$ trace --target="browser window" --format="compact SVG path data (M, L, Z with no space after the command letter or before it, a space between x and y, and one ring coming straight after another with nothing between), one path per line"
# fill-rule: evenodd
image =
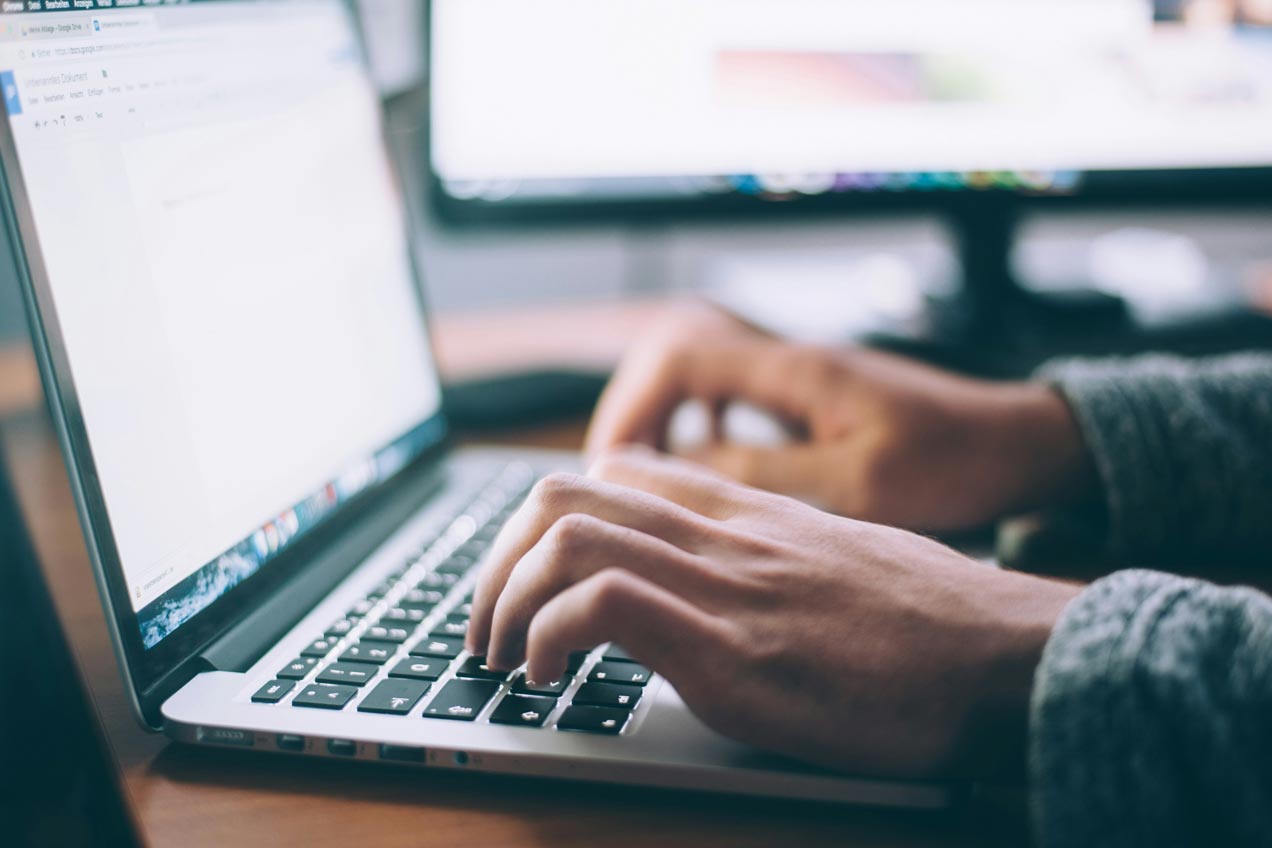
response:
M0 83L60 327L128 590L148 648L276 557L285 547L358 493L395 472L430 442L441 397L410 264L407 221L382 140L377 94L367 79L346 7L337 2L204 3L119 10L97 0L92 11L0 15Z

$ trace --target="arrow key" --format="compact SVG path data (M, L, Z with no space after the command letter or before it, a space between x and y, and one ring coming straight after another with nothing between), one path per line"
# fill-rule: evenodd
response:
M374 688L358 706L357 711L393 715L406 715L428 691L432 684L422 681L394 678L382 682Z
M556 706L557 701L553 698L531 697L510 695L502 701L490 716L490 723L528 727L541 727Z

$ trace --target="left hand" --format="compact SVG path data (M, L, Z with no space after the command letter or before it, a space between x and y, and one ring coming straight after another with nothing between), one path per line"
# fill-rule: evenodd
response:
M543 480L500 535L477 587L467 647L496 668L512 668L527 659L530 679L553 680L564 672L567 653L613 640L667 678L702 721L727 735L760 747L835 768L896 776L1001 772L1003 763L1022 768L1025 719L1034 670L1053 624L1078 587L983 566L932 540L895 529L835 517L788 498L745 487L686 462L632 448L600 459L587 477L559 474Z

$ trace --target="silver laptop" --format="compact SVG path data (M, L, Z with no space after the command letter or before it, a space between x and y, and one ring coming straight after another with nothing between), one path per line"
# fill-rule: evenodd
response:
M949 788L834 774L771 757L717 735L692 716L671 686L610 644L573 656L565 679L531 687L520 673L494 674L461 649L471 591L486 548L539 475L578 466L574 455L452 449L413 260L408 213L386 149L379 100L366 70L353 14L340 0L166 4L120 0L5 1L0 7L0 81L8 117L1 135L8 226L17 249L34 337L116 649L139 720L181 742L306 756L384 761L399 766L493 772L852 802L933 807L948 803Z

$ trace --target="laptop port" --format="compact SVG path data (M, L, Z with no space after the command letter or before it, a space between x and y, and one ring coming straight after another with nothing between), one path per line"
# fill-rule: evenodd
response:
M425 759L425 749L399 745L381 744L379 750L380 760L423 763Z
M328 752L333 755L342 756L355 756L357 749L357 745L353 740L329 739L327 743Z
M280 750L292 752L300 752L304 750L305 746L305 739L303 736L288 734L279 734L276 738L276 745Z

